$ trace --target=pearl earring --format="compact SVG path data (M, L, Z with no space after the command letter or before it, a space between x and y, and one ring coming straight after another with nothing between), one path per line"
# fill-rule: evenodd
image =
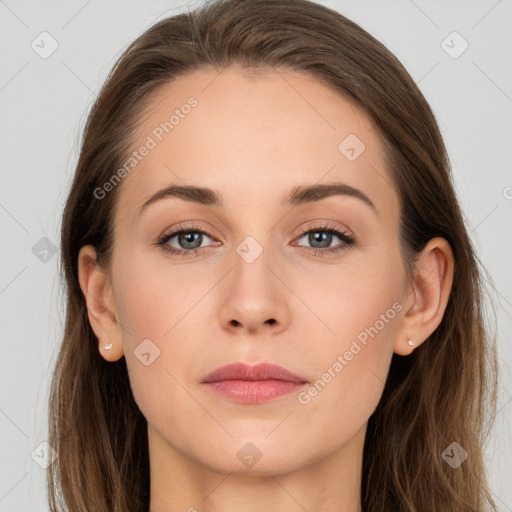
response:
M105 350L110 350L112 348L113 344L111 343L107 344L105 344L104 347Z
M409 338L408 343L410 346L414 346L414 341L410 339Z

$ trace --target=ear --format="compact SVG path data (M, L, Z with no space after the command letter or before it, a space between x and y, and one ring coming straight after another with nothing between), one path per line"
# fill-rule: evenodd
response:
M454 265L453 254L449 243L443 238L437 237L430 240L418 258L414 271L414 277L408 288L404 299L405 313L400 322L394 344L394 352L400 355L408 355L431 335L441 322L447 305L453 281ZM415 344L411 347L407 340L412 340Z
M116 361L123 356L122 336L120 324L117 319L117 310L109 274L97 262L97 255L94 246L88 245L81 248L78 258L78 270L80 287L85 298L90 324L98 339L100 354L108 361Z

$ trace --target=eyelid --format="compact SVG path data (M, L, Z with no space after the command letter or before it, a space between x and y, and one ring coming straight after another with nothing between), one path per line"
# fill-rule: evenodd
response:
M341 247L332 247L324 248L306 247L299 245L306 252L312 252L316 255L326 256L334 254L356 244L357 240L349 229L332 224L326 221L314 224L305 225L299 230L299 234L294 237L293 242L312 232L316 231L325 232L333 234L342 240L343 244ZM212 239L213 243L209 246L213 246L223 243L216 240L215 236L211 235L208 229L195 224L190 224L183 222L166 230L158 239L155 245L159 246L165 252L178 256L186 256L197 252L201 249L205 249L207 247L200 247L193 249L187 249L175 248L171 246L166 247L168 241L183 232L198 232Z
M160 240L167 238L172 235L173 237L181 232L189 232L187 231L195 232L199 232L205 234L211 238L217 238L213 235L212 235L208 229L202 226L194 224L187 224L187 222L185 222L175 225L170 228L165 230L158 238Z
M208 229L202 227L195 224L188 224L186 221L176 226L176 224L162 233L157 239L154 245L166 254L180 257L184 257L197 252L205 247L200 247L193 249L186 249L176 248L168 245L169 240L184 232L198 232L212 239L212 244L209 246L215 246L223 242L216 241L216 237L210 234Z
M338 232L349 237L353 238L353 234L350 229L345 227L332 224L327 221L318 221L319 223L311 225L311 224L301 227L299 231L299 237L301 237L305 234L315 230L320 231L328 231L326 232L333 231Z
M185 221L164 231L157 239L161 240L168 237L171 235L175 236L181 232L191 231L200 232L212 238L217 238L212 235L208 229L196 224L189 224ZM348 236L353 236L351 231L345 227L343 227L328 223L327 221L320 221L320 224L307 225L301 227L298 233L294 238L301 238L304 234L308 233L312 230L332 231L336 231Z

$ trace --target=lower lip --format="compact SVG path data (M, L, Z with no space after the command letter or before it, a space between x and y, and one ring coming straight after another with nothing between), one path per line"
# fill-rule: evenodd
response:
M308 383L296 383L288 381L274 380L253 381L239 380L228 380L208 383L203 384L213 392L233 401L240 403L253 404L265 402L297 391Z

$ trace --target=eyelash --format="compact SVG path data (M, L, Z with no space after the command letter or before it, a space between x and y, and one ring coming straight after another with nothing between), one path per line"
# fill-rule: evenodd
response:
M316 256L324 257L326 253L330 255L337 253L354 245L356 241L353 237L348 235L345 231L341 230L335 226L325 223L320 225L301 229L298 239L311 232L325 232L339 237L345 244L339 247L320 249L321 248L304 247L305 251L312 253ZM174 237L182 233L187 233L191 232L203 234L213 239L214 237L202 228L198 226L188 225L180 225L178 228L170 233L162 235L155 244L164 252L171 255L176 255L180 257L194 254L205 247L200 247L193 249L178 249L168 246L167 242Z

